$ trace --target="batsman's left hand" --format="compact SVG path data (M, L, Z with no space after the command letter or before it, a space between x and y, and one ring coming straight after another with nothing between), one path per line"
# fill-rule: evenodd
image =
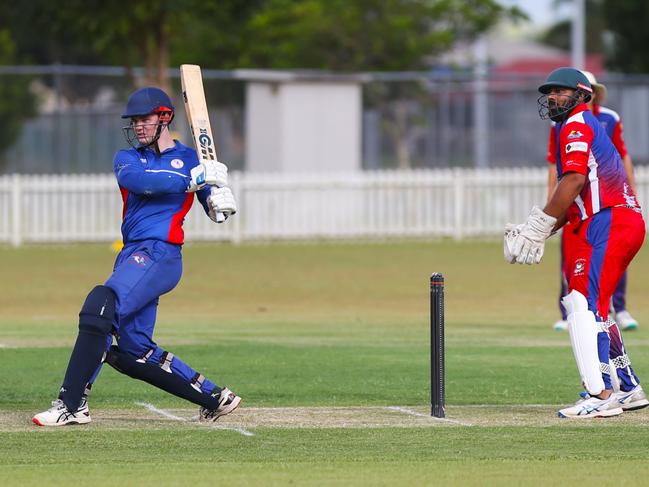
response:
M213 187L210 188L210 194L207 198L207 202L209 209L209 215L212 220L218 223L225 221L230 216L236 214L237 208L233 193L229 187Z

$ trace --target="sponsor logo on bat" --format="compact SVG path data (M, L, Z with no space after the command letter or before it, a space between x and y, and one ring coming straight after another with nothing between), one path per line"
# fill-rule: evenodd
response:
M216 159L212 142L212 137L208 134L206 129L199 129L200 133L198 137L199 147L203 158L210 160L214 160Z

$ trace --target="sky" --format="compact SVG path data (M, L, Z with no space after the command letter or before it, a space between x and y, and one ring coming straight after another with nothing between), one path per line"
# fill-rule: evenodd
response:
M546 27L556 22L565 18L569 15L570 9L570 5L563 5L559 8L554 7L555 0L498 0L500 4L507 6L517 6L529 15L535 28Z

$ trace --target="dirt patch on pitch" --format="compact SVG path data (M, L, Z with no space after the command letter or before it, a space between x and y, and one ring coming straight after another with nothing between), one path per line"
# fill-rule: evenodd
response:
M526 405L506 406L498 405L448 406L445 419L432 418L428 407L397 406L385 407L341 407L241 408L232 414L221 418L215 423L198 423L195 409L167 409L135 405L133 409L96 409L91 411L93 422L79 429L167 429L180 426L191 428L211 428L237 431L251 437L258 428L378 428L395 427L400 428L423 427L427 428L446 427L545 427L552 426L573 427L577 426L616 427L623 425L649 426L649 410L641 410L606 419L568 420L558 418L555 413L560 406L544 405ZM16 412L0 411L0 431L54 431L60 428L41 428L31 423L31 412L20 411Z

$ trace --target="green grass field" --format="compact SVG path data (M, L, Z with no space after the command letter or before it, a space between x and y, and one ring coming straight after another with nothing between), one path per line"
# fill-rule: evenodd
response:
M605 486L638 481L649 473L649 411L642 410L606 420L574 421L556 419L556 408L575 401L580 388L567 334L551 331L557 316L558 255L556 242L549 243L544 263L534 267L506 265L501 258L501 242L441 242L351 244L191 245L185 249L185 274L178 288L161 299L156 340L221 385L229 386L245 399L241 408L210 427L193 421L198 408L105 367L90 397L92 424L54 429L40 428L30 423L32 414L48 407L57 393L76 334L78 309L89 290L109 275L114 257L107 245L33 246L20 249L0 248L0 379L0 484L5 485L220 485L572 485L589 480ZM447 421L430 418L429 365L428 277L436 270L446 275ZM629 307L642 326L624 337L639 377L649 377L649 256L645 248L630 268Z

